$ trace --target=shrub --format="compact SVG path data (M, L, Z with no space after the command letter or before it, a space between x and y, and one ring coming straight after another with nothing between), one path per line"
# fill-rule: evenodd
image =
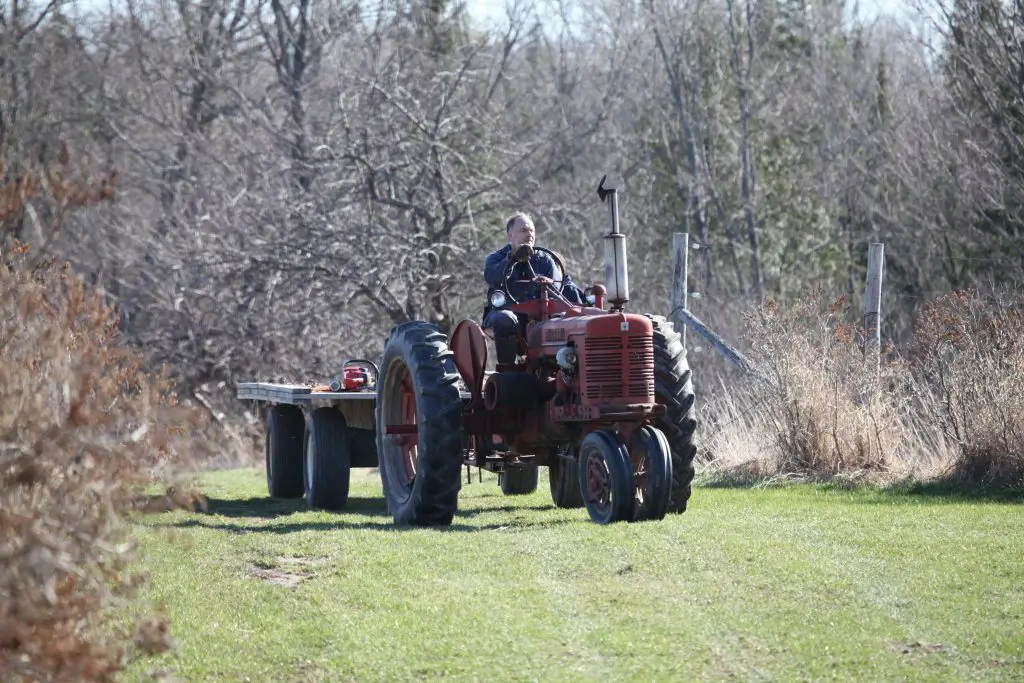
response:
M914 369L928 417L954 447L955 455L944 474L950 482L965 487L1024 487L1024 325L1024 300L1018 296L1002 302L993 296L983 297L971 290L944 295L925 305L916 331L914 349Z
M0 553L5 570L0 576L0 680L108 680L134 658L169 647L166 625L156 618L138 623L131 631L117 628L113 608L143 581L131 573L130 516L145 504L144 487L158 481L176 485L167 500L187 505L191 499L176 477L207 441L195 436L202 427L193 412L177 404L166 377L141 373L137 355L119 346L114 312L65 267L26 265L23 247L4 255L0 267Z
M769 301L744 318L748 358L759 373L761 380L750 379L742 388L729 391L710 410L715 413L717 436L711 451L712 469L730 470L746 479L770 477L796 477L827 481L838 476L888 477L907 445L907 431L903 417L910 386L904 364L889 348L881 349L876 363L861 350L864 336L859 326L848 321L850 311L843 298L827 304L820 291L810 291L786 308Z

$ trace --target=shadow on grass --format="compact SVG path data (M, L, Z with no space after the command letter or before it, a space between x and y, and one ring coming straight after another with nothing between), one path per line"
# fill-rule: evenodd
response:
M257 533L285 534L303 531L326 531L344 529L366 529L388 531L410 531L424 528L394 524L382 497L349 497L345 510L337 512L315 511L333 516L330 521L316 520L278 523L277 521L298 513L310 512L303 498L287 500L262 497L238 499L207 498L205 510L197 509L193 511L197 517L172 522L160 523L155 526L182 528L206 528L240 534ZM565 524L575 521L563 519L537 519L526 522L514 513L543 512L558 509L552 504L525 506L504 505L458 509L452 525L434 528L441 532L468 532L504 529L540 528ZM491 513L510 516L487 524L471 524L460 521ZM267 520L267 524L250 524L208 521L204 519L213 516L253 520ZM354 517L372 517L377 519L368 521ZM590 519L584 513L580 520Z
M727 475L707 475L694 481L694 489L714 489L764 491L787 489L860 494L846 498L837 498L836 502L860 504L908 504L925 502L944 503L965 503L970 502L987 503L1024 504L1024 489L1012 487L994 487L984 488L968 486L958 482L939 480L925 482L905 481L884 485L865 483L845 479L815 480L797 475L769 477L731 476Z
M911 500L920 500L925 499L952 503L975 502L1018 504L1024 503L1024 489L1009 487L994 487L990 488L968 487L960 484L941 481L902 483L886 487L878 487L877 492L885 497L900 497Z
M253 526L237 523L225 523L209 522L195 518L160 524L155 526L184 529L189 528L203 528L237 534L288 534L306 531L332 531L353 529L376 530L390 532L422 531L426 530L441 533L463 533L487 531L540 529L585 521L583 517L579 520L559 518L547 520L534 520L527 522L518 517L481 525L476 525L455 521L447 527L420 527L397 525L389 521L347 521L340 512L337 517L331 521L288 522Z
M197 514L222 516L236 518L252 518L271 519L309 511L304 498L290 499L279 499L267 497L253 497L241 499L228 499L206 498L206 510L195 510ZM384 498L350 496L344 513L374 516L383 516L388 514Z

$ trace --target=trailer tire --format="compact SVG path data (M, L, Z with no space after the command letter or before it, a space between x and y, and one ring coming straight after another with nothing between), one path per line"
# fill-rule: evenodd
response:
M435 325L419 320L395 326L386 341L380 369L375 410L379 471L388 508L396 524L415 526L449 526L453 520L461 487L461 469L463 461L463 403L458 383L460 378L445 336ZM402 445L402 435L387 435L387 425L408 424L406 420L415 420L417 440L415 444Z
M671 448L673 484L668 513L684 513L692 492L691 484L695 474L693 462L697 451L695 440L696 421L695 398L691 371L686 357L687 353L681 342L681 336L664 316L648 315L654 326L653 342L655 358L655 393L657 402L666 406L666 414L654 421L654 425L663 432Z
M298 407L289 405L269 405L266 412L265 427L265 462L268 493L273 498L289 499L302 497L304 491L303 472L303 436L305 428L305 421L302 412Z
M304 439L304 483L306 503L309 508L336 511L344 510L348 500L351 471L351 458L346 419L339 410L324 407L310 413L306 425Z
M506 467L498 475L500 488L504 495L529 495L537 490L539 479L539 468L533 464L527 464L523 466Z

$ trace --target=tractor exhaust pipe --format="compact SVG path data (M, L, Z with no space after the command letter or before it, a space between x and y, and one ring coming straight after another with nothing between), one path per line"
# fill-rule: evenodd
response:
M611 304L611 311L622 311L625 303L629 301L627 256L626 252L625 235L620 232L619 223L617 195L617 189L613 187L605 188L607 174L601 178L597 192L599 197L603 203L607 197L611 215L612 231L604 237L605 243L605 280L608 284L608 299Z

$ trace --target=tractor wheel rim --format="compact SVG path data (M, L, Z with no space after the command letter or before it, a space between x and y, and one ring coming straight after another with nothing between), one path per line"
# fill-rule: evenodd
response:
M416 398L411 376L408 369L404 367L404 374L400 383L401 399L402 424L417 424L416 416ZM412 437L411 439L403 439L401 458L407 485L411 485L415 479L417 466L418 450L416 439Z
M634 477L635 485L634 495L638 504L643 505L645 501L650 498L649 491L650 482L648 464L648 457L645 449L641 449L639 460L636 464Z
M591 455L587 461L587 470L588 498L594 503L595 507L603 513L607 511L610 506L611 490L611 476L603 453L598 452Z

